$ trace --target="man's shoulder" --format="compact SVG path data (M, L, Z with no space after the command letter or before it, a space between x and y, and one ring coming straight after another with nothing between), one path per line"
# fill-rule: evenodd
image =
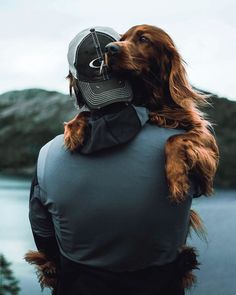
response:
M61 135L58 135L48 142L43 146L42 147L40 150L40 153L43 152L47 151L50 147L55 145L62 146L64 143L64 139L63 134L59 134Z
M61 135L58 135L44 145L40 150L38 160L42 161L42 159L46 159L47 155L48 155L49 151L53 149L54 151L54 152L62 150L62 149L65 150L64 145L64 139L63 134L59 134Z
M64 139L63 134L60 134L45 144L40 150L37 163L37 172L39 180L42 180L45 169L46 166L47 168L49 164L50 165L52 158L59 155L64 153L66 150L64 146Z
M186 132L185 130L181 129L176 129L160 127L156 125L148 123L144 126L143 130L144 131L140 134L145 137L147 136L155 140L155 139L159 141L161 140L165 141L170 137L174 135L182 134Z

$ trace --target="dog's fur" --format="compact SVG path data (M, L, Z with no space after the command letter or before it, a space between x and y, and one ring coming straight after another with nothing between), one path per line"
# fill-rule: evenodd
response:
M38 280L42 289L47 288L51 288L49 289L55 290L57 282L57 274L56 263L47 258L45 254L43 252L35 251L28 251L25 255L25 260L29 263L35 266L36 270L36 273L38 277Z
M115 54L107 53L106 58L107 63L110 69L118 75L126 76L132 83L135 94L134 97L134 104L145 106L150 110L150 122L159 126L170 128L181 128L187 130L183 134L170 137L167 141L165 146L166 160L166 173L171 199L177 202L184 200L190 188L190 175L199 188L202 194L208 196L213 193L213 181L217 168L219 157L219 151L213 134L210 129L210 124L204 117L203 113L199 111L199 106L206 104L206 96L195 91L190 85L187 79L186 72L181 57L169 35L159 28L148 25L134 26L124 34L120 41L112 43L119 47L119 51ZM82 113L65 125L65 146L70 150L74 150L83 143L87 119L86 115ZM70 94L74 88L77 94L78 92L75 78L69 73L70 87Z

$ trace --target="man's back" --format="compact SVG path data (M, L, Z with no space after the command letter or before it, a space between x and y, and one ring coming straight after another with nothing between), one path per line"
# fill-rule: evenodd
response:
M70 260L86 265L113 271L129 271L141 269L154 265L163 265L173 261L176 257L178 248L184 245L188 229L189 213L191 202L191 195L187 198L185 202L180 205L171 203L168 197L168 188L165 177L165 170L164 147L166 140L171 136L181 131L160 128L147 123L131 142L127 143L86 155L77 152L73 153L66 150L63 144L63 136L60 135L43 147L40 153L38 163L38 178L40 190L39 198L51 214L55 231L61 254Z

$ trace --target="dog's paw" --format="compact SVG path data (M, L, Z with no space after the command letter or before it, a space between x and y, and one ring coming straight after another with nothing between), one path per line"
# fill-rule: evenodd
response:
M47 263L45 263L45 264L38 267L38 271L39 269L45 277L50 279L51 278L55 278L56 276L56 267L54 262L52 261L47 261Z
M36 267L36 271L38 278L38 280L40 284L42 289L47 288L53 288L56 286L57 278L57 272L55 263L52 261L48 261L43 265L37 265Z

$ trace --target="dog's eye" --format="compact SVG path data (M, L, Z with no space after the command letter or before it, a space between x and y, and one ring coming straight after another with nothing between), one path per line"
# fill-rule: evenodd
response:
M142 35L142 36L139 37L139 41L143 43L150 43L150 40L146 37Z

